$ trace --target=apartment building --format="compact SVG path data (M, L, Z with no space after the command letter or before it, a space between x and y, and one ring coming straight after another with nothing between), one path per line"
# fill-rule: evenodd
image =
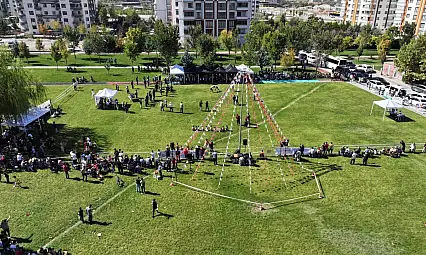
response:
M349 22L354 25L354 24L358 24L363 25L369 24L376 28L384 30L394 25L395 18L396 14L397 0L343 0L342 3L341 14L339 15L343 18L343 22Z
M19 23L23 32L30 34L39 34L38 28L40 24L50 25L52 21L57 20L63 25L69 25L73 27L83 24L89 29L95 18L97 5L97 0L9 0L10 2L11 14L17 16L19 19Z
M399 27L401 31L405 23L415 23L416 27L416 35L426 32L425 21L426 23L426 14L425 12L426 0L394 0L397 2L395 23L394 25Z
M258 0L155 0L154 7L154 11L157 18L165 22L170 23L179 27L179 32L181 41L188 37L188 27L199 25L203 28L204 33L210 34L215 37L219 36L221 31L225 29L231 30L239 27L240 35L240 39L243 40L244 35L248 32L252 18L256 12Z

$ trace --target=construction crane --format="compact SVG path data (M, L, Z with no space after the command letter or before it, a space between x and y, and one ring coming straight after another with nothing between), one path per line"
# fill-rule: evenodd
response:
M359 0L354 0L354 7L352 17L352 25L355 25L356 24L356 20L358 8L358 4Z
M404 11L402 17L399 31L402 32L403 30L404 24L405 26L405 21L407 13L409 2L409 0L406 0L405 3Z
M416 22L416 26L415 35L417 36L419 34L423 17L424 12L426 4L426 0L421 0L421 2L418 11Z
M344 12L343 23L346 23L346 19L348 7L349 0L346 0Z

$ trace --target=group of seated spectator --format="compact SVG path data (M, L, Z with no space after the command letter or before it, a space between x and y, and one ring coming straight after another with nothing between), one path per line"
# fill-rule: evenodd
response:
M209 131L216 132L228 132L229 130L228 125L227 125L220 127L212 127L209 125L203 128L203 127L192 126L192 131L202 131L211 132Z
M317 72L291 72L291 73L283 71L279 72L271 69L266 69L254 75L254 79L255 81L264 80L309 80L321 78L331 78L331 74L325 74Z

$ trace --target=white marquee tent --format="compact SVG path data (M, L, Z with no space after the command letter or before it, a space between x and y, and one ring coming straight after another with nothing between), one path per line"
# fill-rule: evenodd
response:
M254 74L254 72L247 66L243 64L242 64L238 66L236 66L236 67L238 71L251 74Z
M22 127L24 128L36 120L40 118L46 114L50 112L51 102L50 100L47 101L38 106L31 107L26 114L23 115L15 120L13 120L9 119L2 122L2 126L17 127Z
M384 99L386 100L376 101L373 102L370 114L371 115L373 111L374 105L378 105L380 107L384 109L383 116L383 121L385 117L385 115L387 110L395 110L403 108L403 106L394 101L393 101L390 99Z
M170 69L170 75L183 75L185 74L184 69L183 67L178 65L173 65L175 66L171 66Z
M102 98L112 98L117 94L117 90L113 90L105 88L105 89L98 91L99 92L95 95L95 99L96 103L98 103L101 97Z

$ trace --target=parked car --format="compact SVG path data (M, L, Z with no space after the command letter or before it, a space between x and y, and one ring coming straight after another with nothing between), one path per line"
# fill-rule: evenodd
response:
M372 88L376 88L376 87L380 86L381 89L382 87L385 88L384 83L383 85L380 81L376 80L368 80L367 83L368 86Z
M366 72L366 73L370 73L374 72L374 68L370 65L365 64L361 64L357 66L358 71L359 70L362 70Z
M412 90L416 92L422 93L426 93L426 85L414 85L413 87L412 85Z
M391 85L390 84L387 80L381 77L371 77L370 80L377 80L381 82L383 84L387 86Z

